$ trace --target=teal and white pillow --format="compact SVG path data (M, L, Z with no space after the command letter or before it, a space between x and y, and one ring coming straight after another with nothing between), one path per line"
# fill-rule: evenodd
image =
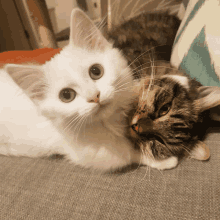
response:
M179 29L174 43L173 48L171 59L171 64L179 69L184 71L189 74L192 78L196 78L202 84L206 86L220 86L220 80L219 82L220 74L220 0L186 0L182 2L186 8L181 25Z

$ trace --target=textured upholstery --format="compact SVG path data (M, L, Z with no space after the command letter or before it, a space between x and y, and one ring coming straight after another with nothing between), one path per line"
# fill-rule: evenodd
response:
M152 219L179 219L189 220L193 219L215 220L219 219L220 213L220 126L207 136L205 142L210 146L211 152L211 157L209 161L204 162L188 159L182 161L178 167L172 170L162 171L141 167L135 170L114 174L102 174L89 170L85 170L68 163L64 160L56 160L39 158L37 159L21 157L12 157L0 156L0 219L55 219L60 220L65 219L92 219L96 220L101 219L123 219L130 220L137 219L141 220Z

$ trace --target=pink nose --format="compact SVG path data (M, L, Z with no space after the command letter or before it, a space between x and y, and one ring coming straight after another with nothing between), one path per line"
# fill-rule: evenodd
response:
M94 103L92 102L96 103L99 103L100 93L99 91L97 94L96 94L87 101L90 103Z

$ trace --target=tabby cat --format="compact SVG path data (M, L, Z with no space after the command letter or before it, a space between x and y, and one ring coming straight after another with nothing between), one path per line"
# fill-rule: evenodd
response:
M180 22L176 16L161 11L159 12L146 12L139 15L124 22L120 25L114 27L112 31L108 33L109 38L114 42L114 46L121 50L127 59L133 71L134 78L141 78L137 82L135 89L139 94L137 102L130 114L130 127L129 132L137 147L141 149L143 153L146 153L156 160L162 160L174 156L181 158L187 154L201 160L205 160L209 158L209 150L207 146L199 140L204 126L202 126L203 118L209 113L202 113L194 102L199 98L199 83L171 67L169 63L172 47ZM200 150L200 154L194 150L197 146Z
M176 70L172 68L166 62L155 62L155 67L152 67L154 73L144 77L137 83L136 88L139 93L139 98L131 113L130 126L130 133L136 144L139 145L143 152L147 153L157 160L162 160L174 156L180 159L187 155L200 160L207 160L210 155L208 147L200 140L205 132L207 120L209 117L209 112L204 110L199 100L201 96L200 92L202 87L199 83Z

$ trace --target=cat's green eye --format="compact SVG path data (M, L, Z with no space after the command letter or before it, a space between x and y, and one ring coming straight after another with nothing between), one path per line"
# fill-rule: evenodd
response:
M165 115L170 111L172 103L170 103L172 102L168 103L162 106L159 111L159 117L161 117Z
M68 103L74 100L76 96L76 92L72 89L70 88L66 88L62 90L61 90L59 94L59 97L62 102Z
M98 80L99 79L103 76L104 72L104 68L99 64L96 64L92 65L89 69L89 73L90 77L94 80Z

